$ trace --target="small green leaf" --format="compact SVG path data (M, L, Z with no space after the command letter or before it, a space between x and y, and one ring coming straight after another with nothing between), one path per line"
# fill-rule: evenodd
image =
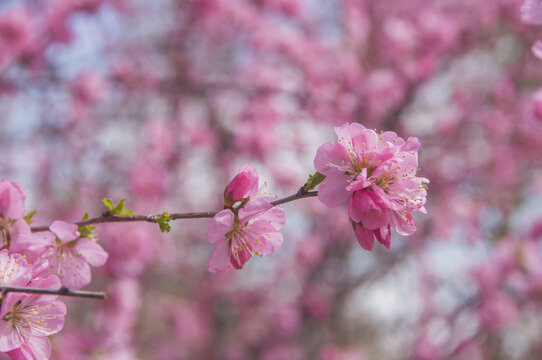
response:
M159 223L160 231L166 233L167 233L171 230L171 226L169 225L169 221L171 221L170 214L166 212L164 212L157 220L158 225Z
M127 209L123 209L121 210L117 213L116 213L117 215L126 217L127 216L133 216L135 215L131 210Z
M103 198L102 201L105 206L111 211L113 211L114 207L112 200L108 198Z
M89 219L89 214L87 213L85 213L81 220L84 220L82 221L87 220Z
M93 234L94 229L95 231L96 226L87 225L83 225L78 227L78 232L80 233L80 237L83 238L88 238L92 236Z
M326 177L326 176L318 172L316 172L312 175L310 175L307 181L304 186L304 191L308 191L312 190L323 181Z
M112 215L125 216L134 216L134 213L130 210L124 208L125 203L126 201L125 199L121 199L116 205L113 205L113 203L111 199L105 198L101 200L108 209L109 209L109 213Z
M24 220L30 225L32 222L32 220L33 216L38 212L34 210L32 211L31 211L24 216Z
M120 215L120 212L124 209L125 201L126 201L125 199L121 199L115 206L112 210L112 213Z

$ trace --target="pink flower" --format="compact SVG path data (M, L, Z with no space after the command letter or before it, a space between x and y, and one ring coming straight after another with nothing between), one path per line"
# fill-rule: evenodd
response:
M0 253L0 285L5 286L25 286L32 279L32 272L26 260L19 254L11 254L6 250L2 250Z
M326 176L318 191L318 197L326 206L333 207L349 203L349 216L352 222L356 237L361 246L367 250L372 250L375 238L389 249L391 236L390 225L401 235L410 235L416 230L411 211L425 212L426 189L427 179L415 176L418 164L417 153L420 143L416 138L410 138L406 141L392 132L377 133L357 123L347 123L334 129L338 137L338 142L327 142L318 149L314 162L316 170Z
M224 200L225 206L229 207L233 206L236 202L244 200L246 198L253 197L258 191L258 175L255 169L247 165L242 165L240 171L230 182L226 188L224 194Z
M46 249L41 258L49 260L49 268L46 273L58 275L64 286L73 289L78 289L90 283L91 279L91 273L89 264L93 266L100 266L104 264L107 259L108 255L101 246L92 240L87 238L81 238L78 229L77 225L61 221L54 221L49 228L52 232L43 232L39 241Z
M208 265L208 270L213 273L232 267L240 270L246 262L254 255L260 256L271 254L279 248L283 241L283 237L279 230L285 225L285 217L283 207L271 205L272 198L267 196L257 196L251 199L249 195L255 195L258 182L258 176L256 170L246 165L241 168L241 173L236 176L226 188L225 194L231 194L231 201L245 199L237 208L230 209L235 203L224 203L229 208L219 212L211 220L207 234L209 242L216 245Z
M49 358L51 349L47 336L57 333L63 328L66 309L64 303L56 299L57 295L41 295L18 293L9 293L2 301L0 313L0 352L9 352L11 359L40 359ZM55 276L50 276L44 279L37 279L31 282L29 286L38 288L57 289L61 287L59 279Z
M5 225L8 219L15 220L22 218L24 215L25 209L24 204L25 198L25 194L21 186L5 179L0 180L0 220L2 220L0 226Z

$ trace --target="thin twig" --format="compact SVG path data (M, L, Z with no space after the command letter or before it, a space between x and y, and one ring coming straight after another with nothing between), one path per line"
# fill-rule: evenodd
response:
M108 295L104 292L100 292L77 290L71 290L67 288L63 287L59 289L47 289L26 287L6 286L0 286L0 292L4 295L9 292L20 292L36 294L55 295L75 297L91 298L96 299L106 299Z
M119 222L139 222L141 221L153 223L157 223L161 215L146 215L124 216L112 215L105 213L101 215L101 216L85 220L74 222L75 225L80 226L102 223ZM172 213L169 216L171 220L206 218L211 218L216 215L219 211L209 211L205 212ZM297 193L287 197L273 201L270 203L274 206L283 204L300 199L304 198L317 196L317 191L304 191L302 187ZM47 231L50 226L45 225L41 226L37 226L31 227L32 232Z

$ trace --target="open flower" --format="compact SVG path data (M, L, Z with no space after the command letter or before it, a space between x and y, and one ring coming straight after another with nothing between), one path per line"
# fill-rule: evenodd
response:
M21 359L45 359L50 357L51 346L47 337L60 331L63 327L66 308L63 302L57 300L57 295L42 295L18 293L8 293L2 301L0 312L0 352L9 352L10 358ZM29 286L37 288L57 289L62 286L57 276L50 276L44 279L37 279L30 282Z
M225 206L230 208L221 211L214 216L210 223L207 234L209 242L216 245L208 265L208 270L213 273L229 268L241 269L246 262L253 256L261 256L271 254L279 248L284 240L280 231L285 223L285 217L283 207L271 205L272 197L256 195L258 180L257 171L245 165L241 168L241 172L232 180L226 189L225 194L237 193L231 198L236 201L228 205L225 200ZM232 207L240 201L237 208Z
M56 221L51 224L50 228L51 232L42 232L40 238L34 237L46 249L41 258L47 259L49 262L48 274L54 274L58 276L64 286L73 289L79 289L91 282L91 272L89 264L93 266L100 266L104 264L107 259L108 255L103 248L94 241L87 238L81 238L78 229L77 225L61 221Z
M17 184L4 179L0 180L0 247L8 247L13 236L11 229L16 223L19 228L24 226L28 227L25 221L22 219L24 215L25 209L24 203L25 199L25 194L22 188Z
M426 185L429 181L424 178L416 177L418 162L417 153L420 143L416 138L410 138L406 141L393 132L383 132L379 134L356 123L348 123L334 129L338 137L338 142L327 142L318 149L314 162L317 171L326 176L318 191L318 197L325 205L332 207L349 204L349 216L353 224L356 237L363 248L372 250L375 238L387 247L390 247L390 224L400 235L408 235L416 231L411 211L420 211L425 213Z

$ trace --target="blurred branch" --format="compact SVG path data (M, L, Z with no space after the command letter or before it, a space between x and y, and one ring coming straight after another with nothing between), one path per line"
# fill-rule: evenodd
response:
M66 296L99 299L106 299L107 297L106 293L104 292L85 291L79 290L71 290L67 288L63 287L59 289L47 289L26 287L4 286L0 286L0 291L4 297L8 292L19 292L37 294Z
M72 223L78 226L93 225L91 224L118 222L139 222L141 221L153 223L158 223L162 214L154 215L144 215L124 216L112 215L106 212L100 216L93 218ZM220 211L208 211L206 212L196 212L174 213L169 213L169 218L172 220L188 219L207 218L212 218ZM271 205L275 206L283 204L304 198L310 197L314 197L318 195L317 191L305 191L302 187L297 193L287 197L273 201ZM46 231L50 229L48 225L39 226L31 227L32 232Z

